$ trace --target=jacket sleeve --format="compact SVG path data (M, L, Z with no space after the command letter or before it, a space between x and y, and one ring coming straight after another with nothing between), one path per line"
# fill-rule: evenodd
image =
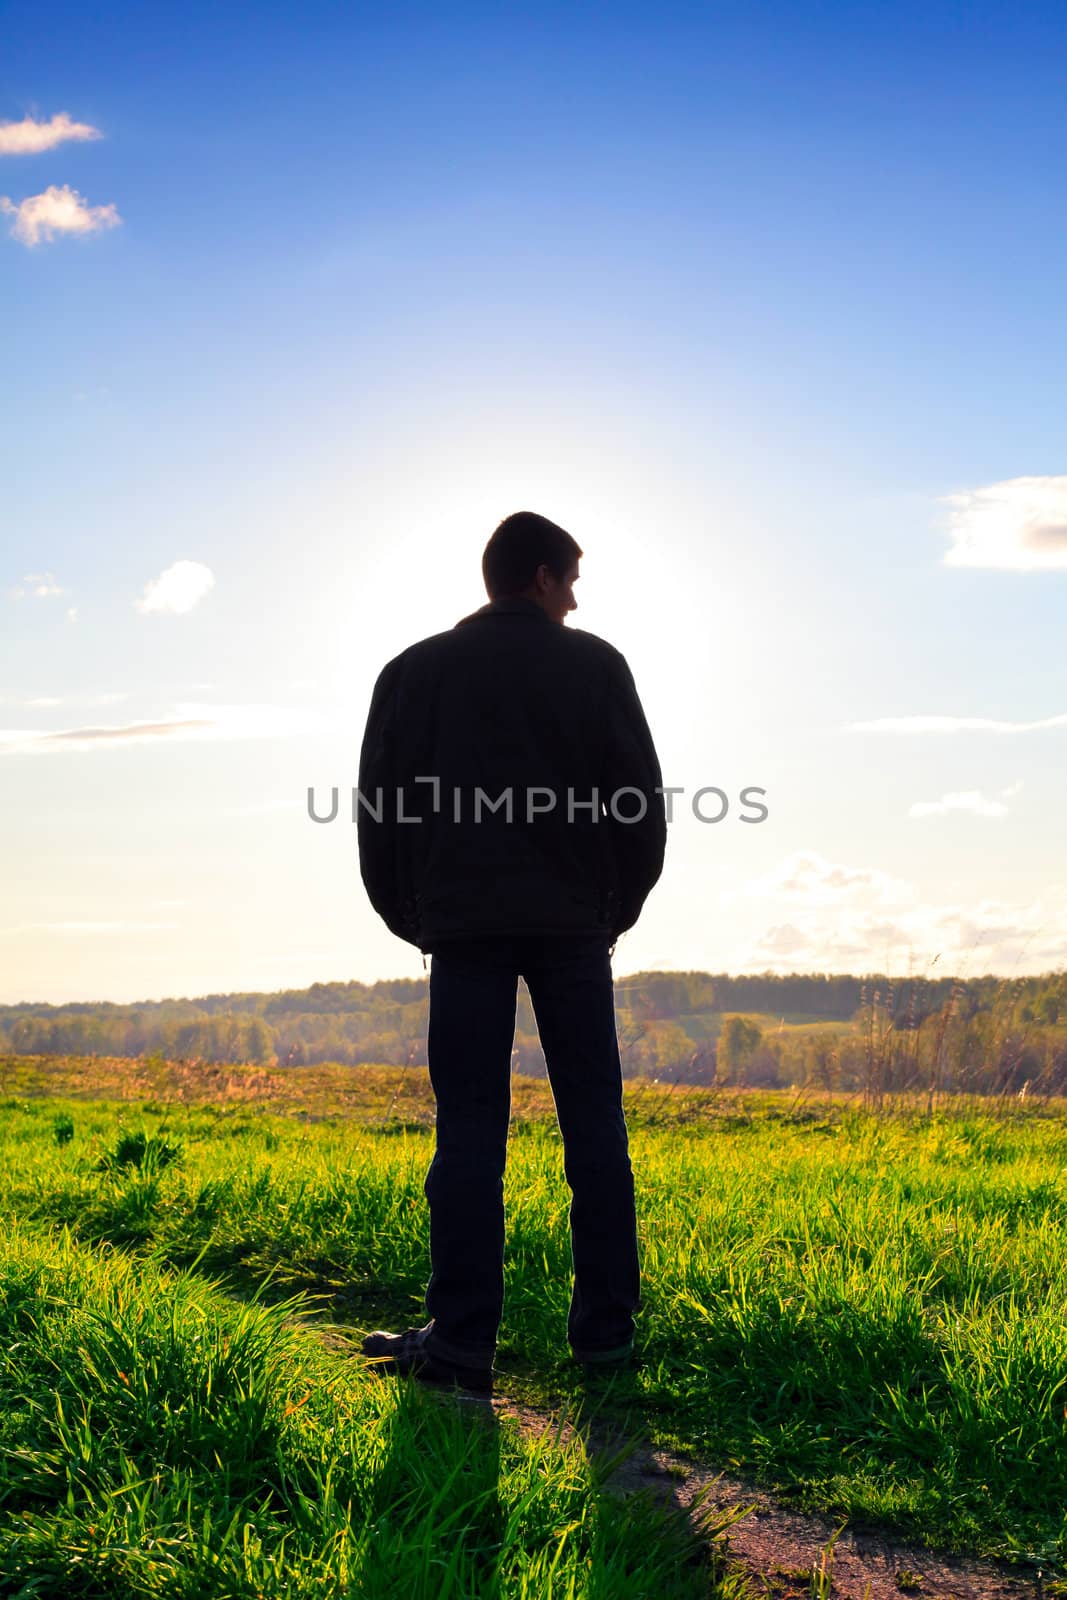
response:
M666 843L666 820L664 798L656 789L663 787L660 764L630 668L624 657L617 652L605 705L606 741L601 797L608 810L603 820L608 829L619 877L620 901L612 932L616 937L636 923L646 898L662 872ZM636 793L619 794L620 790L637 790L646 803L643 811ZM612 812L613 795L619 817L636 819L622 822Z
M402 781L397 744L399 687L402 674L401 657L385 666L375 684L360 753L358 783L357 832L360 873L372 906L394 934L410 943L417 943L414 902L409 895L396 808L396 789Z

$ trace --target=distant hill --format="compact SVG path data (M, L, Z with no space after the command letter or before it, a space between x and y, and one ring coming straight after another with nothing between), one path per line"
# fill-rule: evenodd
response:
M743 975L653 971L616 979L617 1022L624 1072L705 1081L753 1074L758 1081L804 1081L835 1053L840 1068L846 1039L866 1034L868 1058L874 1029L917 1035L934 1024L957 1031L966 1024L976 1039L995 1024L1006 1037L1045 1029L1053 1043L1067 1027L1067 972L1014 980L989 975L973 979L903 980L877 975L762 974ZM312 1062L424 1064L428 1006L428 978L319 983L295 991L223 993L122 1005L114 1002L0 1005L0 1048L8 1053L116 1056L300 1065ZM514 1062L525 1073L545 1072L530 999L523 984L519 994Z

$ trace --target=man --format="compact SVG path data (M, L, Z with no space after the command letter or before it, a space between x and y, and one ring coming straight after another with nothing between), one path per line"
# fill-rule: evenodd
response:
M503 1301L504 1220L503 1197L518 976L525 978L535 1013L564 1144L574 1279L567 1331L573 1355L586 1366L618 1364L632 1352L639 1274L634 1198L615 1025L611 957L618 936L633 925L664 864L666 824L659 763L629 667L620 652L595 635L567 626L583 552L569 533L536 513L519 512L500 523L484 551L482 569L489 602L450 629L411 646L383 668L374 690L360 759L358 833L361 872L371 903L394 933L431 955L428 1065L436 1102L436 1150L425 1182L430 1218L429 1324L400 1334L370 1333L362 1348L389 1370L488 1392Z

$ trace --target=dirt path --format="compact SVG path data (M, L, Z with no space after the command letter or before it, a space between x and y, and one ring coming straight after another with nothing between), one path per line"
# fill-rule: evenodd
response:
M1040 1575L1028 1578L1005 1566L941 1554L893 1540L882 1532L841 1525L841 1520L790 1511L760 1489L659 1448L638 1442L625 1462L607 1478L607 1487L624 1494L647 1490L671 1504L699 1530L732 1568L752 1579L755 1591L782 1600L826 1600L899 1600L902 1595L984 1600L1043 1600L1046 1594ZM498 1396L490 1403L496 1414L513 1418L527 1433L538 1434L548 1429L567 1441L577 1430L548 1414ZM625 1441L601 1427L581 1425L578 1430L590 1458L619 1451Z
M670 1505L695 1528L730 1569L749 1578L753 1594L773 1600L901 1600L902 1596L943 1600L1045 1600L1064 1592L1061 1585L1047 1585L1040 1571L1027 1575L1008 1565L937 1552L898 1540L877 1528L843 1525L840 1518L792 1511L763 1490L683 1456L614 1430L597 1418L574 1425L564 1414L536 1408L502 1394L498 1385L492 1400L445 1390L441 1398L493 1417L512 1419L531 1437L547 1432L567 1443L579 1438L589 1458L610 1467L612 1458L627 1453L604 1480L608 1491L624 1495L646 1491ZM346 1329L319 1326L315 1329L330 1349L353 1354L353 1339Z
M441 1390L442 1397L488 1415L514 1420L531 1437L549 1432L566 1444L578 1437L589 1457L611 1467L611 1459L626 1451L625 1460L611 1468L604 1485L609 1491L624 1495L647 1491L671 1506L699 1532L730 1569L749 1579L753 1594L775 1600L901 1600L902 1595L941 1600L1048 1600L1049 1593L1040 1572L1028 1576L1007 1565L936 1552L895 1539L882 1530L843 1524L840 1518L796 1512L746 1481L617 1431L596 1419L574 1425L566 1416L509 1398L498 1386L492 1400ZM330 1348L353 1353L352 1337L335 1326L316 1329Z

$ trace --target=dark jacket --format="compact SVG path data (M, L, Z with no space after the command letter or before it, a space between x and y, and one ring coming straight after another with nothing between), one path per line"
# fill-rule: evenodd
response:
M444 632L412 645L384 667L374 688L359 767L358 840L361 874L372 905L394 933L426 952L451 939L508 934L606 933L612 940L633 925L662 868L667 832L659 762L629 667L621 652L594 634L554 622L537 604L521 596L494 600Z

